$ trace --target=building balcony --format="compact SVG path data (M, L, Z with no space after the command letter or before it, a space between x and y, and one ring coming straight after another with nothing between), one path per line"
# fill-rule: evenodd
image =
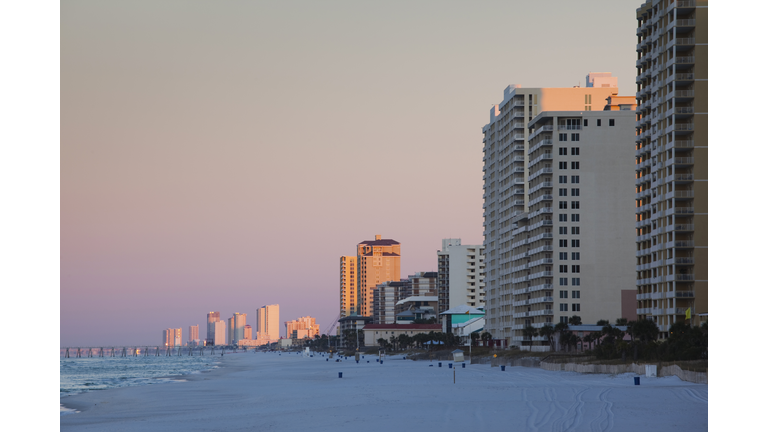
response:
M521 151L525 151L525 145L521 144L517 144L513 146L512 149L514 152Z
M679 19L671 21L670 26L673 27L684 28L695 27L696 23L696 19Z
M694 158L692 157L675 157L677 158L672 158L667 160L666 162L666 166L676 165L679 166L690 166L694 164Z
M667 275L667 281L688 282L694 281L695 279L693 274L674 274L672 275Z
M529 202L529 206L532 206L539 203L539 202L546 201L552 201L554 196L550 195L542 195L530 201Z
M552 153L544 153L533 160L533 161L529 162L528 166L529 168L540 162L544 160L552 160L553 156Z
M667 298L694 298L695 296L694 292L689 290L680 290L676 291L668 292Z
M694 178L694 174L674 174L676 175L669 176L665 179L667 183L673 181L677 183L684 183L682 184L693 182Z
M552 146L553 142L551 138L547 138L539 141L532 146L530 147L529 154L534 152L540 148L546 146Z
M694 265L696 260L692 257L677 257L666 260L667 264L668 265L669 265L673 264L678 266L689 265Z

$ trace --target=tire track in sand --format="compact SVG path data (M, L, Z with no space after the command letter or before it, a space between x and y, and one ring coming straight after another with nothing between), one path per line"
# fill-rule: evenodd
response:
M585 403L583 397L589 388L585 388L579 392L576 392L574 388L576 402L572 404L566 412L563 418L562 427L558 429L553 428L552 430L573 430L582 423L584 413L583 408ZM572 421L566 427L566 422L570 419Z
M695 392L693 390L685 388L684 390L694 401L702 403L708 404L708 399L706 399L700 396Z
M548 402L548 409L544 416L542 417L541 421L533 426L538 430L538 429L551 423L551 420L556 410L554 392L551 388L544 387L544 397L546 402Z
M526 430L531 431L538 431L538 427L535 425L535 421L539 411L532 402L529 397L527 388L523 388L522 395L523 399L531 412L529 414L526 423Z
M612 409L613 403L608 400L608 395L612 389L607 388L598 395L598 399L602 404L600 411L600 415L591 422L590 425L592 431L598 432L609 431L613 429L614 423L614 415Z

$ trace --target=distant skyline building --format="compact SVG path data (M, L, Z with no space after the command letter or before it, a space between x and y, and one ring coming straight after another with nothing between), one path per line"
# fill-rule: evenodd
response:
M220 321L220 314L217 310L216 312L209 312L207 315L207 327L206 344L215 344L215 323Z
M636 183L636 303L636 313L640 319L650 319L658 325L661 338L667 338L671 324L686 322L686 312L691 311L689 324L698 325L707 320L708 312L708 2L704 0L673 1L648 0L637 9L637 86Z
M177 329L169 328L162 331L162 345L166 347L177 347L182 345L182 329L180 328Z
M461 245L461 239L442 239L442 249L437 251L438 263L438 314L463 304L475 308L485 308L485 302L485 249L483 245Z
M300 339L307 338L314 338L315 335L319 335L319 328L314 317L307 316L301 317L295 320L285 322L286 332L286 338L296 338Z
M191 325L193 326L189 326L189 334L188 341L191 342L198 341L199 343L199 325Z
M490 122L483 127L484 235L485 258L486 330L496 339L512 340L513 335L513 292L516 286L513 282L512 255L513 232L516 228L512 219L528 212L530 191L529 178L533 173L539 176L545 172L529 173L529 137L528 122L543 111L585 111L602 110L607 97L618 94L618 87L603 87L603 84L614 85L606 73L589 74L587 80L596 87L550 88L525 88L519 85L510 85L505 89L502 102L490 109ZM541 168L551 173L552 167Z
M237 344L241 340L245 338L244 336L246 321L247 314L243 314L235 312L232 317L227 319L227 343Z
M212 344L216 346L227 345L226 330L227 332L227 324L224 320L219 320L214 322L214 335L212 340Z
M257 310L257 338L273 341L280 339L280 330L279 307L278 303L271 305L267 305L263 306Z
M252 340L253 338L252 328L251 326L246 324L244 327L244 338L242 339L248 340Z

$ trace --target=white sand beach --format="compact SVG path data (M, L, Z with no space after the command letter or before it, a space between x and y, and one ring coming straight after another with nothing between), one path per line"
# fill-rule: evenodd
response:
M681 381L676 377L652 378L641 377L641 385L635 387L632 374L614 376L545 371L537 368L507 367L505 371L485 365L468 365L455 369L449 369L445 361L440 369L435 362L404 360L400 357L392 357L379 364L369 355L357 365L352 359L338 363L321 357L306 358L295 354L248 353L224 355L221 368L209 372L185 376L186 381L97 391L61 398L64 405L81 412L60 417L61 431L322 431L357 430L501 431L509 430L552 431L568 430L579 431L705 431L708 427L708 386Z

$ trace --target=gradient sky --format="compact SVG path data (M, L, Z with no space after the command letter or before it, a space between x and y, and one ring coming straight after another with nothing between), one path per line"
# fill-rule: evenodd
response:
M529 87L567 87L582 84L590 71L608 71L619 77L620 95L635 94L635 10L642 1L525 1L485 2L335 2L69 1L61 3L61 345L158 344L163 328L182 327L186 342L188 325L200 324L203 338L206 312L216 309L224 319L234 312L246 313L253 326L258 306L280 303L281 322L306 315L315 316L323 332L338 314L338 258L355 253L357 243L378 234L402 242L402 276L435 269L441 238L458 237L466 244L482 243L482 126L488 122L491 105L501 102L505 86L514 83Z

